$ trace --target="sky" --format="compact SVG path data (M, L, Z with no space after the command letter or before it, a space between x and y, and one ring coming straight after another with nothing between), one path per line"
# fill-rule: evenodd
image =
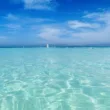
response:
M0 0L0 46L11 45L30 45L49 44L53 44L58 45L56 44L65 45L76 45L80 46L85 45L110 45L110 0Z

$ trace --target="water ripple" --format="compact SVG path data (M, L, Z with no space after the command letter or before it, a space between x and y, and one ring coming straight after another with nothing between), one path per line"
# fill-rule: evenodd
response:
M0 106L0 110L109 110L110 108L110 94L109 96L110 90L110 55L107 54L110 50L109 48L105 49L92 49L92 51L85 49L70 48L72 49L41 49L37 48L35 49L6 49L2 50L2 54L0 54ZM99 54L103 52L105 54Z

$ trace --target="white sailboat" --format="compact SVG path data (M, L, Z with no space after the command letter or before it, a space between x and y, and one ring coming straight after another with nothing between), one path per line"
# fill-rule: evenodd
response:
M47 44L46 47L49 48L49 44Z

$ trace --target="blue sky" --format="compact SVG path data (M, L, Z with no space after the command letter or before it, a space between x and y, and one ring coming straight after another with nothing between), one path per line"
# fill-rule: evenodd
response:
M110 44L110 0L1 0L0 3L0 45L27 45L46 44L46 43L53 44L58 44L77 45L106 44Z

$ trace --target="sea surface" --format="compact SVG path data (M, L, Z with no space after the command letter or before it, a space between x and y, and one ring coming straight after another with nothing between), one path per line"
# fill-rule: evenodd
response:
M0 110L110 110L110 48L0 48Z

